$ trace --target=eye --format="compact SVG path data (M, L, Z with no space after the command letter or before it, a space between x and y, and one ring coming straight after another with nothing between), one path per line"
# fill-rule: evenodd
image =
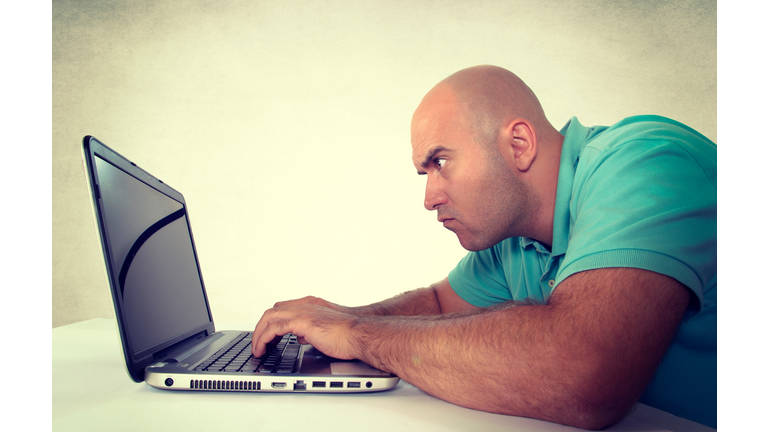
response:
M442 158L438 158L434 160L435 165L437 165L438 169L439 170L444 167L445 163L446 163L446 159Z

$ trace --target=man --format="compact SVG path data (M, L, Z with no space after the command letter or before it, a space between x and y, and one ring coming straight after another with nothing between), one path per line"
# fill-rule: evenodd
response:
M356 358L397 375L434 396L462 406L490 412L530 417L584 428L599 429L620 420L637 400L716 428L716 149L713 143L686 126L661 117L647 116L628 118L610 128L581 126L575 117L559 132L549 123L534 93L513 73L490 65L461 70L438 84L424 98L411 119L413 161L418 173L427 176L425 208L437 211L438 219L470 252L443 281L369 306L348 308L314 297L279 303L264 313L253 334L253 354L258 357L275 336L291 332L329 355L346 359Z

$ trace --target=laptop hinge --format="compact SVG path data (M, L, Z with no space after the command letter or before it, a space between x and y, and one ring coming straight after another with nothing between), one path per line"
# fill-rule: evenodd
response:
M202 343L207 344L218 338L207 338L211 341L205 340L208 335L208 330L204 330L196 334L164 349L154 354L153 357L154 361L173 362L179 361L185 358L190 354L199 349L198 345Z

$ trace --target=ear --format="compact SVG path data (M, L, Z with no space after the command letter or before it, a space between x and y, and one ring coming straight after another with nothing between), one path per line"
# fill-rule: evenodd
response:
M501 131L499 143L500 149L505 158L510 165L516 167L519 171L524 172L528 170L537 156L538 148L537 138L535 130L533 126L528 120L522 119L514 119Z

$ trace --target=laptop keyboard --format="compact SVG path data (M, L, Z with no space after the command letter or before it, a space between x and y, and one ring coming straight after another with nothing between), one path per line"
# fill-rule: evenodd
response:
M195 371L218 372L239 372L272 374L270 373L286 374L297 373L298 357L301 348L296 336L289 334L284 335L278 344L268 347L266 354L260 358L255 358L251 353L251 332L243 332L228 344L196 367Z

